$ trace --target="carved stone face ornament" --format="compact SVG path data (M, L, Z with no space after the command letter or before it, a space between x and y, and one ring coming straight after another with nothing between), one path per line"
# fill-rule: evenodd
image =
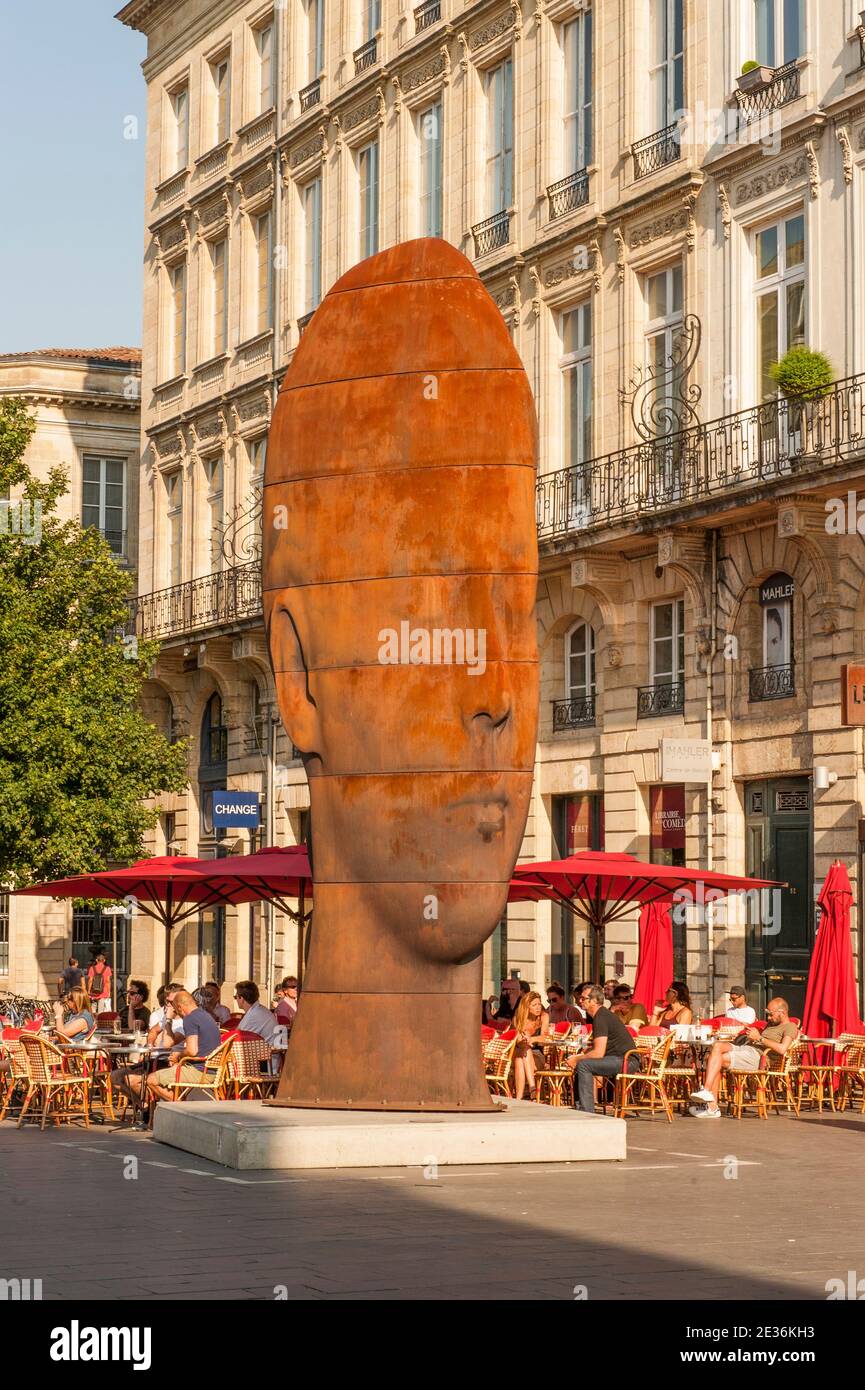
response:
M490 1109L478 1040L483 944L502 914L527 815L532 783L538 690L534 609L537 574L534 497L538 434L528 380L498 312L467 259L443 241L425 239L393 248L353 268L331 289L305 333L279 395L267 455L263 522L265 618L281 713L290 738L301 749L310 785L315 911L303 997L278 1095L279 1104L384 1109Z

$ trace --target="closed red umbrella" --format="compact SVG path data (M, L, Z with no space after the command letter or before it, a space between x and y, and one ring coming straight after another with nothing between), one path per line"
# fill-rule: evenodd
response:
M818 899L822 910L810 965L802 1025L804 1034L810 1037L836 1037L845 1032L863 1032L857 1004L850 917L852 892L846 867L839 861L835 861L830 868Z
M633 1000L643 1004L650 1019L655 1002L663 997L673 978L673 955L672 924L669 908L659 903L648 903L641 908L639 923L639 956L633 992Z

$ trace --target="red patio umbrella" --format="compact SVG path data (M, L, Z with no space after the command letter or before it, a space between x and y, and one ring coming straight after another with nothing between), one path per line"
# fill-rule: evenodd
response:
M134 898L139 911L161 922L166 932L166 983L170 982L172 929L189 918L209 908L270 900L303 928L305 897L312 892L311 872L305 846L266 848L252 855L227 856L221 859L202 859L189 856L153 856L126 867L109 869L38 884L17 891L19 895L112 900ZM290 907L286 899L299 900L299 913Z
M673 977L673 948L670 909L661 903L653 902L642 906L639 922L639 949L638 962L633 992L633 1000L643 1004L650 1019L655 1002L663 996Z
M846 868L841 861L835 861L830 868L818 899L822 910L809 970L802 1026L805 1035L811 1037L836 1037L845 1032L863 1032L857 1003L850 920L852 892Z

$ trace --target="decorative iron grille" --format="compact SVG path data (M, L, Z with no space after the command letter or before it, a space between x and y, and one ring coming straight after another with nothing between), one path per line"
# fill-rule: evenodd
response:
M637 688L637 718L642 719L683 712L685 691L684 682L680 681Z
M741 125L749 124L762 115L769 113L798 98L801 92L800 69L796 60L774 70L770 82L747 91L737 90L736 95Z
M368 41L355 51L353 55L356 75L374 66L377 60L377 36Z
M299 92L300 104L300 108L301 112L305 112L321 102L321 86L320 79L316 79Z
M249 619L260 618L262 610L260 561L223 570L201 578L139 596L131 599L127 631L143 639L179 637L208 628L228 625Z
M418 33L438 22L441 17L441 0L424 0L424 2L414 8L415 29Z
M631 148L634 164L634 173L635 181L643 178L679 160L681 153L679 125L675 123L633 144Z
M581 169L547 188L550 221L554 220L589 203L589 181L587 169Z
M553 709L553 733L567 730L595 726L595 695L584 696L552 701Z
M772 666L749 670L749 702L760 702L770 700L787 698L795 695L795 684L794 663L784 666Z
M472 227L475 247L475 256L479 258L508 244L510 240L510 212L506 210L497 213Z

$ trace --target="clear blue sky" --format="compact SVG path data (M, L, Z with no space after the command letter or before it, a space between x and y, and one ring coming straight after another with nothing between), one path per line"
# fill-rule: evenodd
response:
M140 67L146 52L146 39L113 19L122 0L40 0L39 4L0 0L0 170L3 182L0 217L0 353L47 347L139 346L141 339L145 126L145 86ZM126 118L137 117L137 139L124 139Z

